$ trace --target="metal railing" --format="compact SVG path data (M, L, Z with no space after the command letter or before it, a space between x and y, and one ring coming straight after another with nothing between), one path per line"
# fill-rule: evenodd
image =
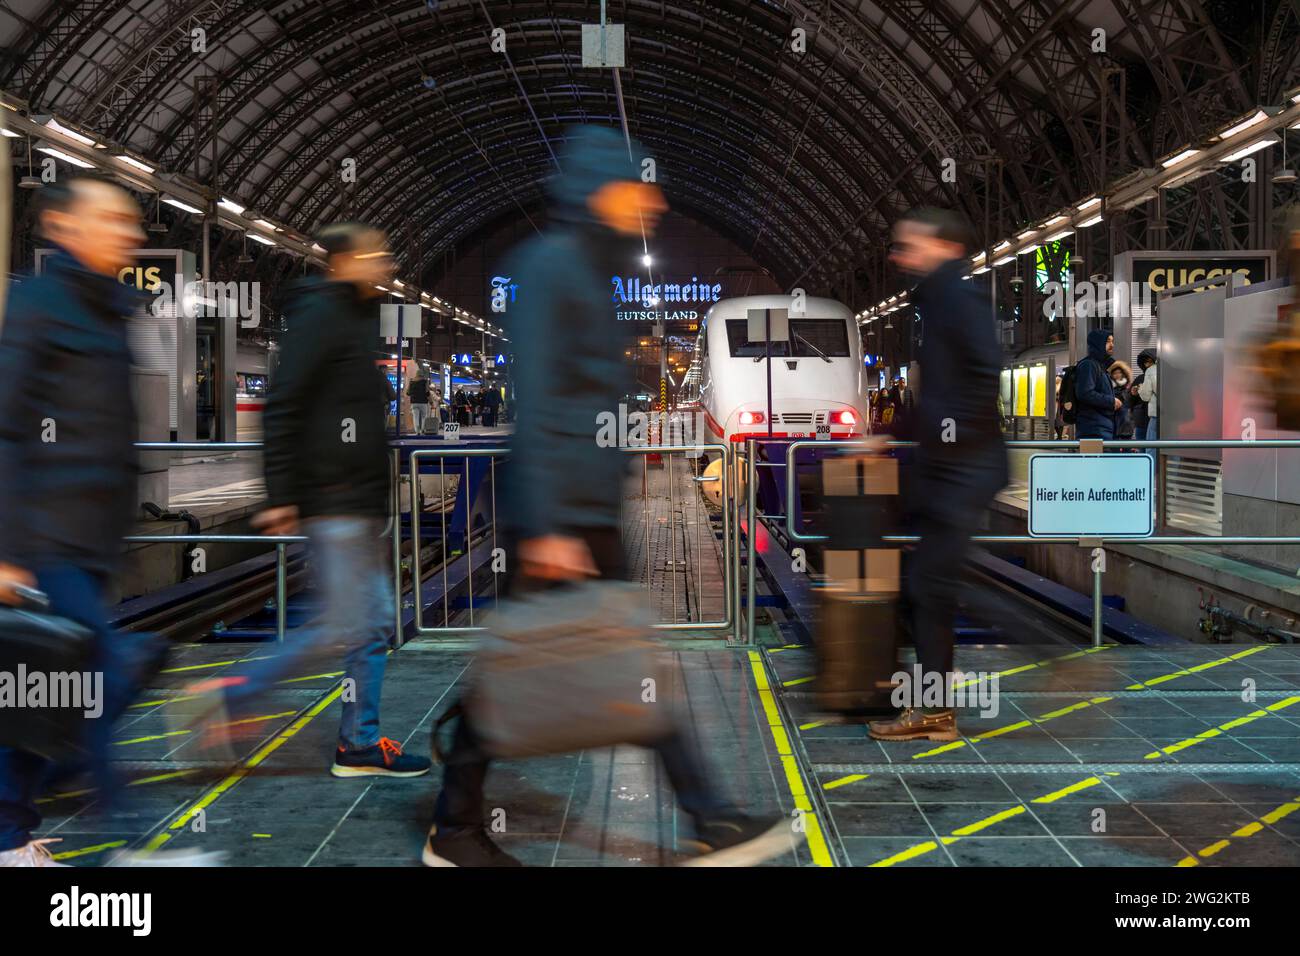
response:
M977 543L1053 544L1062 543L1094 548L1094 555L1109 542L1179 546L1203 546L1209 544L1236 546L1268 544L1279 545L1300 545L1300 536L1217 536L1167 535L1140 537L1128 536L1051 536L976 534L970 539ZM1285 439L1231 440L1074 440L1008 441L1003 444L1008 448L1093 450L1147 448L1283 448L1300 449L1300 440ZM785 461L761 463L769 467L784 467L786 471L786 516L754 514L753 478L757 469L751 441L749 454L749 512L751 522L760 519L776 520L784 518L786 534L794 542L826 541L826 536L802 534L795 526L795 510L791 504L797 497L797 452L803 448L863 448L879 444L862 441L828 441L806 440L791 442L786 448ZM1093 610L1091 623L1093 646L1101 646L1103 633L1102 563L1094 560L1092 590ZM755 536L749 535L749 591L746 604L748 641L753 637ZM888 543L903 544L916 543L921 539L914 535L885 535L880 539ZM890 448L918 447L916 442L888 441L883 446Z

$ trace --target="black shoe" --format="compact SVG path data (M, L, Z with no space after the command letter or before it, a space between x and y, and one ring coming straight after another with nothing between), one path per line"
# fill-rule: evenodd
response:
M405 754L398 743L388 738L382 738L375 746L351 752L340 746L336 751L334 764L331 769L332 776L347 777L373 775L404 777L413 777L428 773L432 762L427 758Z
M522 863L496 845L482 828L441 829L435 824L430 830L422 856L423 865L431 867L523 867Z
M703 848L702 855L683 864L687 866L736 867L750 867L793 850L796 840L802 838L802 832L795 829L790 819L781 816L754 818L739 814L735 814L696 822L695 843Z

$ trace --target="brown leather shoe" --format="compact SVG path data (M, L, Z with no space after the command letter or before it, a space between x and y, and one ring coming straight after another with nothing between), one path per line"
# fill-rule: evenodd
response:
M955 712L951 710L930 714L916 708L907 708L894 718L871 722L869 726L870 737L874 739L896 741L923 739L934 741L956 741L959 736L955 718Z

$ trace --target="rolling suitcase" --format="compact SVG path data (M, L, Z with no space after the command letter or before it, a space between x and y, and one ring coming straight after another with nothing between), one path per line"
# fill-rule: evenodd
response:
M87 713L95 711L95 693L102 694L103 680L96 691L93 672L93 632L72 621L46 613L47 602L41 593L22 588L27 603L21 609L0 605L0 745L39 755L58 762L84 754Z
M898 670L900 566L901 550L881 540L884 535L896 534L899 517L898 460L889 457L856 455L823 460L822 481L828 532L823 561L823 582L819 591L821 619L814 643L818 660L817 707L847 716L882 716L896 711L890 699Z

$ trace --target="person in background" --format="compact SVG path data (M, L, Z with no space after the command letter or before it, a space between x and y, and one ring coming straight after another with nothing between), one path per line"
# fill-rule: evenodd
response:
M1141 434L1137 436L1140 440L1153 441L1159 440L1158 413L1158 354L1155 349L1147 348L1139 352L1138 365L1142 372L1136 385L1137 398L1145 410L1146 425ZM1157 449L1148 449L1148 453L1155 459L1157 453Z
M424 435L430 409L430 385L428 377L424 372L419 371L408 387L407 394L410 399L415 431L419 435Z
M593 441L595 423L602 410L616 409L627 386L623 344L614 331L605 302L608 278L640 260L643 234L652 236L666 205L658 185L642 182L637 158L645 153L613 129L587 126L567 130L558 174L549 187L554 203L547 232L529 241L516 255L512 274L529 295L510 315L514 350L530 359L514 366L517 422L508 468L502 469L501 525L511 558L510 589L526 590L560 586L594 576L623 577L623 551L620 534L628 457ZM682 808L692 823L694 841L720 865L752 865L792 848L790 825L784 818L750 818L717 796L687 735L678 729L654 746ZM484 784L490 761L480 749L469 708L458 718L422 862L430 866L517 866L522 865L492 841L485 828Z
M1054 439L1060 441L1064 436L1066 425L1064 418L1064 408L1061 401L1062 374L1058 371L1055 382L1055 400L1054 405L1055 411L1053 423Z
M457 389L453 398L453 416L456 422L463 427L470 425L469 410L469 403L466 394L463 389Z
M1088 353L1076 366L1075 396L1077 405L1076 418L1076 435L1078 439L1115 439L1117 414L1124 404L1117 396L1108 373L1113 361L1114 339L1112 333L1105 329L1093 329L1087 335Z
M316 239L327 252L329 276L303 279L291 299L278 374L271 388L264 414L266 505L252 523L266 535L307 535L318 596L324 605L321 621L292 630L282 651L255 662L246 672L195 684L187 692L201 701L193 710L208 745L228 744L235 733L256 727L226 718L249 708L257 696L316 656L342 649L351 694L343 695L341 722L330 773L338 778L366 775L413 777L429 771L429 759L405 753L397 742L380 734L380 700L392 628L392 590L383 535L389 492L389 450L384 426L383 397L391 385L372 357L379 338L376 286L391 281L394 269L385 234L362 223L344 223L327 226Z
M877 740L955 740L958 734L953 695L953 673L957 592L969 539L996 493L1007 483L1008 465L997 406L1002 357L987 301L974 283L963 281L974 240L969 224L959 215L948 210L922 209L910 212L895 226L891 259L900 269L918 278L913 301L925 327L919 353L920 385L910 435L918 444L912 476L907 483L909 517L919 541L909 563L905 593L912 612L912 631L922 682L940 680L945 691L941 707L922 707L917 697L895 718L870 723L869 734Z
M108 181L81 175L45 185L37 197L36 219L41 236L55 249L40 274L13 286L0 342L0 604L19 605L18 586L40 589L49 599L51 613L76 622L94 634L93 668L103 675L101 715L90 721L85 747L101 806L111 808L119 790L108 760L113 723L162 661L163 650L151 636L115 632L109 625L109 601L137 504L136 413L132 400L128 322L143 299L116 277L145 238L138 206L126 190ZM38 804L54 768L45 757L0 746L0 867L55 866L46 839L32 839L42 820Z
M1120 439L1131 439L1135 437L1135 427L1130 398L1131 370L1125 362L1116 359L1108 370L1115 396L1120 400L1120 406L1115 413L1115 438Z
M499 388L491 387L486 390L483 397L483 423L485 427L494 427L498 422L498 415L503 401Z

